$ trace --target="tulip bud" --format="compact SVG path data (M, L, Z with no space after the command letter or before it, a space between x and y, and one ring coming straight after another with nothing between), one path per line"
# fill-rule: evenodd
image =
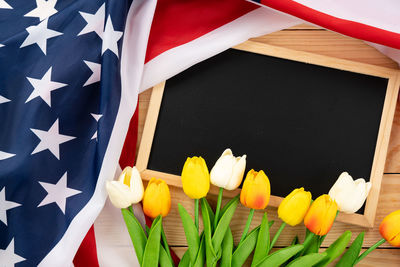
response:
M219 187L229 190L233 190L237 188L241 184L243 177L246 165L246 154L241 157L234 157L230 149L226 149L221 156L217 161L211 171L210 174L211 183Z
M142 201L144 189L141 177L136 167L126 167L123 171L119 177L118 181L107 181L106 187L110 200L115 207L120 208L126 208L131 205Z
M165 181L161 179L151 178L146 189L144 193L143 202L143 212L148 216L155 219L158 215L162 215L163 218L169 213L171 206L171 198L169 188Z
M363 205L366 199L371 188L371 183L366 181L361 178L354 181L352 177L346 172L343 172L332 187L329 192L329 196L336 201L340 211L347 213L354 213L358 211Z
M327 234L331 228L336 217L337 211L338 210L336 202L332 199L331 199L329 195L324 194L317 198L312 204L305 216L304 221L305 226L312 232L317 235L323 236Z
M286 223L292 226L294 226L302 222L310 206L312 197L310 192L304 190L304 188L300 188L294 190L283 200L279 206L278 211L278 216Z
M210 177L208 169L206 163L202 157L192 157L187 159L184 165L181 176L182 178L182 186L184 191L186 195L193 199L198 199L202 198L206 196L209 190L210 186Z
M269 202L270 196L270 183L268 178L262 169L258 173L252 169L248 172L243 185L240 195L240 200L243 205L249 208L256 209L262 209L266 208Z
M400 210L398 210L391 213L384 218L380 225L379 230L382 237L385 238L388 243L395 247L400 247Z

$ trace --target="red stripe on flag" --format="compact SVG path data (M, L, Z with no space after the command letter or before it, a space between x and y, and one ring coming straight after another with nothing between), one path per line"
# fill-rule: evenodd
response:
M353 21L338 18L318 11L291 0L261 0L261 4L295 16L309 22L319 25L323 27L342 34L356 38L384 45L398 49L400 49L400 34L371 26Z
M259 7L251 3L241 0L193 0L189 1L175 0L159 0L157 4L151 29L148 44L146 58L145 62L147 62L164 52L170 49L189 42L238 18Z
M95 238L94 227L92 226L89 230L87 234L81 244L77 252L73 261L75 267L98 267L99 265L97 255L96 243Z
M137 106L134 114L130 121L130 123L126 138L124 144L121 154L119 162L120 167L123 169L127 166L133 166L135 162L136 152L137 137L138 131L138 109L139 103L137 103Z

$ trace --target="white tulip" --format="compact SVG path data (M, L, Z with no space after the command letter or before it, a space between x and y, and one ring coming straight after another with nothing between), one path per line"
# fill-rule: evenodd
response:
M354 181L352 177L346 172L343 172L332 187L329 192L329 196L335 200L338 205L339 210L346 213L354 213L358 211L363 205L368 195L371 188L371 183L365 181L362 177Z
M115 207L120 208L126 208L131 205L139 202L143 199L144 189L140 174L136 168L126 167L123 171L119 177L118 181L107 181L106 187L110 200Z
M246 154L241 157L234 157L230 149L226 149L222 154L215 164L210 173L210 179L212 184L225 189L229 190L233 190L237 188L241 184L243 177L246 165Z

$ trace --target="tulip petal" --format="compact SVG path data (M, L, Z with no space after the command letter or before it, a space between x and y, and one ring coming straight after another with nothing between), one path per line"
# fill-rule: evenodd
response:
M193 199L199 199L206 196L209 190L210 186L210 177L207 166L204 159L200 157L187 158L187 159L184 165L181 176L182 180L182 186L184 191L186 195Z
M391 213L384 218L380 225L379 230L382 237L386 239L392 246L396 247L400 247L400 210L398 210Z
M231 156L224 156L220 158L219 158L216 163L212 169L210 173L210 179L212 184L219 187L225 188L231 179L235 162L235 159Z
M161 214L164 218L169 212L171 207L171 201L170 192L168 186L164 180L152 178L149 183L144 193L143 202L143 210L146 215L152 218L154 218Z
M278 209L278 216L286 223L292 226L294 226L302 222L309 208L311 201L312 196L310 192L304 191L304 188L300 188L292 191L281 203Z
M115 207L122 209L122 208L126 208L132 204L132 195L128 186L117 181L107 181L106 186L107 191L111 202Z
M355 181L353 179L347 172L343 172L332 187L329 192L329 196L336 201L340 211L347 213L354 213L360 209L364 203L370 189L371 185L370 183L366 183L364 179L360 178Z
M244 174L246 166L246 155L244 155L241 157L236 158L235 163L233 167L232 176L231 178L225 187L225 189L229 190L233 190L239 187L243 179Z
M270 197L270 183L268 178L263 171L255 172L254 170L250 170L247 175L240 195L240 200L243 205L249 208L258 209L264 209L268 205Z
M323 235L327 234L332 226L334 221L336 217L337 209L337 205L335 201L328 195L322 195L313 202L304 219L304 223L307 228L312 232L317 235L323 236Z
M130 185L130 189L132 193L133 196L132 201L134 204L138 203L142 200L144 192L144 188L142 180L139 172L136 167L133 167L131 173Z

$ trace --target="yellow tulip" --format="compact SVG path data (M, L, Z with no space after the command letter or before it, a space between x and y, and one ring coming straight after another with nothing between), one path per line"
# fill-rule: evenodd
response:
M286 223L292 226L294 226L302 222L310 206L312 197L310 192L304 190L304 188L299 188L294 190L287 196L285 198L281 203L278 209L278 216Z
M270 183L268 178L262 169L258 173L252 169L247 173L240 195L240 200L243 205L249 208L254 209L262 209L266 208L269 202L270 196Z
M388 243L395 247L400 247L400 210L398 210L391 213L384 218L380 225L379 230L382 237L385 238Z
M143 202L143 210L146 215L152 218L156 218L158 215L162 215L163 218L169 213L171 206L171 198L169 188L165 181L161 179L151 178L146 189L144 193Z
M204 159L200 157L187 158L187 159L184 165L181 176L182 178L182 183L183 189L186 195L193 199L198 199L202 198L206 196L209 190L210 186L210 177L208 169Z
M328 195L324 194L317 198L312 204L305 216L304 221L305 226L312 232L317 235L323 236L327 234L331 228L336 217L338 207L335 201Z

